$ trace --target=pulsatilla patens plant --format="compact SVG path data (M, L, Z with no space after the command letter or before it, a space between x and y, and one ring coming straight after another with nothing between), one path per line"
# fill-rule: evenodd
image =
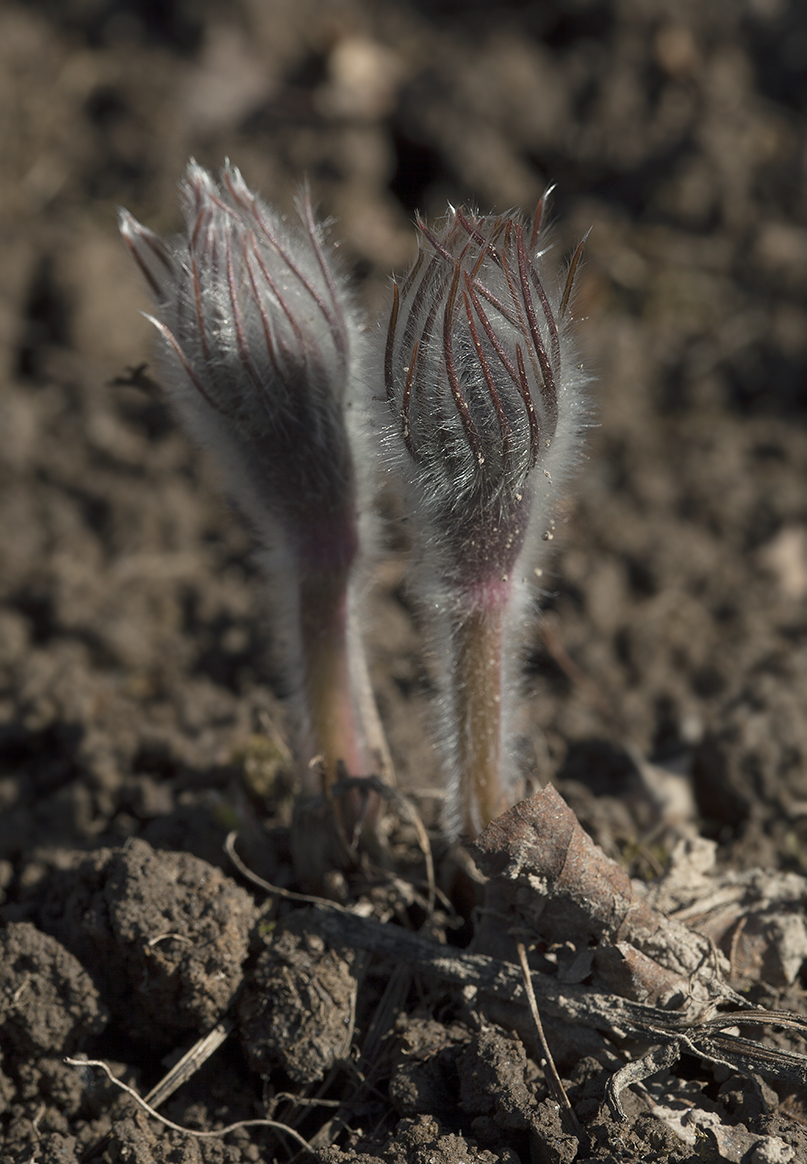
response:
M543 201L531 226L514 217L492 217L453 209L439 228L418 222L419 253L405 280L395 284L384 359L388 451L402 473L408 489L417 564L415 585L431 628L440 699L440 735L448 776L446 826L450 831L475 834L513 802L519 777L512 745L525 621L533 601L530 584L545 540L550 539L558 488L574 461L582 427L585 383L569 333L569 302L582 245L573 258L564 285L556 287L545 280L542 241Z
M277 641L284 644L285 677L296 713L305 789L311 793L330 788L339 776L389 775L389 758L371 692L356 617L356 589L361 568L361 529L368 513L365 440L354 404L363 386L365 347L361 325L306 195L299 200L299 222L289 224L250 192L237 169L225 166L220 185L192 161L181 188L187 229L177 238L165 241L122 211L121 232L149 285L157 307L152 321L160 334L162 373L169 396L185 425L200 443L211 448L225 469L229 485L257 531L273 588L272 607ZM361 798L353 798L352 809L343 807L343 822L351 831L360 824Z
M433 229L418 221L419 251L412 269L394 288L388 331L375 364L381 395L370 384L368 339L306 195L299 200L299 220L290 224L251 193L237 170L226 165L219 184L192 161L181 188L187 228L167 242L122 212L121 231L153 294L164 381L171 400L190 433L219 457L236 498L256 528L273 588L271 609L296 719L305 792L329 794L342 775L392 777L391 764L370 687L357 614L376 458L364 405L373 396L382 402L381 440L387 463L404 481L414 533L415 587L427 616L439 686L439 734L447 775L446 830L475 835L518 797L519 771L513 748L522 647L533 601L531 580L551 532L559 489L575 460L585 417L585 384L570 335L569 304L582 243L561 282L546 278L542 228L543 201L533 222L453 210ZM379 799L353 791L338 798L338 817L350 842L377 819ZM331 853L341 861L345 846L326 844L317 859L314 833L303 838L301 864L323 872ZM321 818L297 813L298 831Z

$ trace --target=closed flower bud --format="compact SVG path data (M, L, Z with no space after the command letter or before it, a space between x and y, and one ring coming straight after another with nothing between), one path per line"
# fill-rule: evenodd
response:
M518 678L519 642L531 594L525 580L535 569L543 541L552 526L558 488L574 462L585 414L584 378L576 361L568 326L569 297L581 249L576 252L563 289L547 284L540 242L542 205L531 228L515 217L480 216L452 209L441 227L433 229L419 221L419 254L407 277L395 286L384 360L388 447L408 486L418 565L416 585L432 625L441 691L441 737L449 774L448 827L476 833L513 800L517 776L509 740Z
M362 387L364 350L361 325L306 197L299 200L299 223L289 224L250 192L236 168L225 167L220 185L192 161L181 189L187 227L182 235L166 242L122 211L121 233L149 285L157 307L152 321L160 334L163 378L170 398L186 426L201 444L210 447L225 469L230 487L256 528L273 585L272 602L278 641L285 642L285 674L296 710L306 788L316 792L322 771L326 788L340 775L389 774L389 759L370 690L354 609L363 503L364 438L350 412ZM348 812L349 831L358 823Z
M249 191L237 169L226 167L220 187L194 162L181 188L186 220L186 234L167 243L122 211L121 230L156 299L158 316L150 317L163 337L163 366L172 400L191 430L219 453L237 482L240 499L260 528L269 511L301 553L324 565L349 564L357 548L355 528L356 492L354 461L344 410L361 353L360 334L340 278L333 273L307 199L302 200L299 226L291 228Z

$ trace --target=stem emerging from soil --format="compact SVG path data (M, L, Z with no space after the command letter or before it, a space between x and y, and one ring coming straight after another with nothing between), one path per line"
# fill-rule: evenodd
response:
M476 835L507 806L502 781L503 717L504 682L502 649L506 600L496 598L487 604L475 607L463 620L455 633L452 680L455 685L455 705L458 728L458 807L463 814L462 827L467 834Z
M300 578L300 619L303 656L304 683L310 709L312 758L321 758L324 787L327 792L340 775L340 765L349 776L367 775L367 758L352 696L347 586L349 572L307 569ZM310 774L307 790L310 794L319 791L317 775Z

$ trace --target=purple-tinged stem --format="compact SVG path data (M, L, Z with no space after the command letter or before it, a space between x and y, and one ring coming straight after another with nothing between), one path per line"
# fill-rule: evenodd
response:
M391 760L371 688L363 646L358 632L352 597L352 562L338 568L302 565L298 585L302 692L306 737L303 741L303 787L307 795L329 794L341 778L375 775L387 781L395 780ZM349 843L364 826L374 827L382 807L376 793L362 794L357 789L339 798L335 807Z

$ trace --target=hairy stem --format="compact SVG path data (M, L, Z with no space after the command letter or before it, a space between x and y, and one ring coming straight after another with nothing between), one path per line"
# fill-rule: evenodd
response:
M302 571L300 583L300 633L303 666L302 689L308 731L304 754L303 788L308 795L328 794L340 777L380 776L386 783L395 783L393 766L371 688L351 590L351 567L335 570L308 567ZM355 788L341 795L334 807L349 845L353 845L362 831L375 829L381 812L381 801L377 793Z
M497 595L473 608L463 619L454 636L454 704L457 728L457 761L458 781L456 807L462 815L461 829L474 837L507 806L503 775L504 760L503 705L505 681L502 647L507 595Z
M303 682L311 729L310 758L321 757L326 792L339 777L341 767L351 776L368 775L364 769L367 762L352 692L348 611L348 592L349 570L326 570L310 568L303 571L300 582L300 622L303 658ZM320 791L318 778L312 772L307 780L309 793Z

